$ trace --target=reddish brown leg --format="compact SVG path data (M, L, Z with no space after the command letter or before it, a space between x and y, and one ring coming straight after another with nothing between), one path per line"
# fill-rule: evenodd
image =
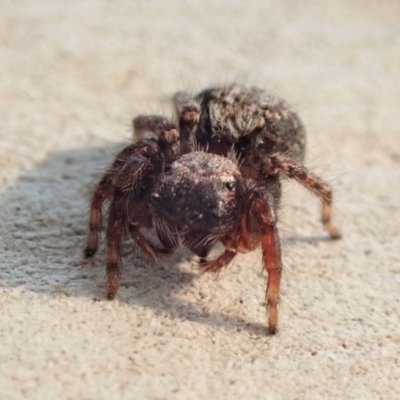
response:
M151 243L142 233L139 228L138 224L134 222L129 223L129 229L132 240L137 243L144 253L149 255L156 261L167 258L171 254L172 250L158 248Z
M113 179L123 167L128 159L136 152L141 149L134 145L132 145L123 149L117 156L112 165L100 181L92 197L90 210L89 225L89 232L86 246L84 250L84 256L89 257L95 254L98 248L99 230L101 229L102 215L102 208L104 203L112 194L114 190Z
M126 232L126 226L128 222L130 206L130 202L135 200L133 196L134 192L132 192L133 187L139 183L142 175L146 175L149 164L148 160L139 155L134 155L120 168L113 180L114 186L114 196L110 206L107 228L107 264L106 268L107 280L107 299L112 300L115 296L118 289L118 278L120 262L120 252L121 242Z
M106 269L107 277L107 299L113 300L118 289L118 281L120 261L120 253L121 241L125 234L125 225L127 217L126 211L129 207L129 192L122 192L118 190L114 195L114 198L110 208L107 230L107 265ZM132 238L140 247L145 253L150 255L156 260L167 257L169 254L168 250L159 249L152 245L140 231L136 223L129 223L129 230Z
M107 229L107 262L106 266L107 284L107 300L113 300L118 289L118 280L120 261L120 248L122 239L125 233L125 221L127 217L126 212L128 200L128 196L120 191L119 190L115 192L113 200L110 206Z
M205 261L207 260L203 259L205 258L201 259L200 268L201 272L205 273L206 272L210 272L215 273L219 272L221 268L222 268L230 263L237 253L237 247L232 240L223 240L223 245L224 243L225 248L224 252L214 260Z
M98 234L101 222L101 212L102 206L107 197L114 196L111 202L107 226L107 299L113 299L118 289L118 276L120 261L120 250L122 238L125 234L132 212L137 212L132 205L137 205L146 187L146 182L154 174L162 171L163 163L174 159L176 154L175 147L178 143L178 131L175 125L163 117L152 116L148 117L141 117L144 125L151 128L158 137L158 141L146 140L128 146L119 153L110 169L102 179L97 188L92 200L90 220L90 230L85 255L93 255L97 248ZM157 249L150 244L146 244L145 237L141 235L140 231L130 227L131 237L138 242L141 247L156 256L164 255L164 251ZM145 208L140 216L141 220L148 222L151 218L149 211Z
M253 208L255 212L257 221L260 229L260 237L263 259L263 264L268 274L266 294L266 304L268 312L268 327L270 335L277 333L278 313L278 306L282 266L280 244L278 233L277 224L273 203L273 198L271 193L264 189L259 188L254 190L251 197L251 203L249 209Z
M323 208L322 213L322 222L324 227L333 239L337 239L342 236L332 221L332 189L326 182L316 175L311 172L300 163L288 157L280 155L272 155L264 165L264 172L268 175L273 175L281 173L288 177L296 180L319 197L322 201Z
M90 212L89 227L89 231L88 235L87 242L84 252L84 256L87 257L94 255L97 250L98 246L99 230L101 229L102 213L102 208L104 201L113 193L113 188L111 182L112 173L107 173L101 180L96 189L93 195L91 202Z

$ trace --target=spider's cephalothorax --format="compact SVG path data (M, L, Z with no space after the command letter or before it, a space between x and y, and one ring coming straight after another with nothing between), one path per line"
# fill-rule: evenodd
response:
M90 257L97 251L104 201L110 202L107 220L107 299L113 299L118 289L118 277L121 261L120 250L122 240L127 232L143 251L157 260L163 259L179 247L185 247L201 257L201 268L207 272L217 272L231 261L238 252L247 252L260 245L262 250L263 264L268 274L266 296L266 302L269 312L269 331L275 334L277 327L277 307L282 264L277 226L277 213L281 194L280 181L282 177L293 178L312 191L321 199L323 205L322 222L333 239L340 236L331 219L332 191L328 184L302 166L305 142L304 130L298 117L285 102L262 90L235 85L205 90L193 98L182 92L174 97L179 119L177 126L162 116L138 116L133 122L137 142L128 146L120 152L95 189L91 203L89 229L85 255ZM143 228L154 228L164 248L158 248L143 234ZM206 259L215 242L221 242L226 249L215 261ZM144 132L150 132L155 137L143 140Z
M155 225L161 241L165 247L175 247L179 245L178 239L182 241L183 245L199 256L205 258L214 244L228 231L234 229L237 224L243 209L243 201L244 183L238 167L232 162L226 158L203 152L192 152L182 156L168 167L154 185L149 202Z

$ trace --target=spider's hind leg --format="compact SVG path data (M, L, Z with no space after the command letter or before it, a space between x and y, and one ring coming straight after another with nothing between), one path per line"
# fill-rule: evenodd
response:
M173 97L173 102L179 122L179 133L181 150L180 151L180 155L185 154L196 150L196 143L195 136L199 121L200 115L200 106L197 101L186 92L178 92Z
M324 180L310 171L301 163L289 157L278 154L275 154L270 156L263 166L264 173L268 175L273 175L280 174L296 180L306 188L313 192L317 196L322 200L322 222L324 227L331 237L333 239L339 239L341 234L332 221L332 189Z

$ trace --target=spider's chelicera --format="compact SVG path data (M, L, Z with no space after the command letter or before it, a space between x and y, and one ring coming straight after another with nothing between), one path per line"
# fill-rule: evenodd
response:
M110 200L106 231L107 235L107 299L114 299L118 289L118 275L121 262L120 249L122 240L127 232L142 250L156 260L163 259L180 247L185 247L200 257L200 268L205 272L217 272L232 261L238 252L246 253L261 245L263 264L267 272L266 304L268 309L268 329L271 334L277 332L279 290L282 267L280 244L277 226L277 211L281 200L281 177L293 178L317 195L322 200L322 223L332 238L341 237L331 220L332 194L330 186L304 167L305 131L299 118L286 102L265 90L236 84L208 89L195 96L180 92L173 97L178 118L177 125L163 116L139 116L134 119L134 134L137 141L123 149L97 185L91 203L89 231L85 253L88 258L97 251L103 204L106 200ZM163 247L156 247L142 232L143 228L154 228ZM216 259L208 259L208 254L216 242L221 242L225 249ZM152 134L153 138L144 138L147 132Z

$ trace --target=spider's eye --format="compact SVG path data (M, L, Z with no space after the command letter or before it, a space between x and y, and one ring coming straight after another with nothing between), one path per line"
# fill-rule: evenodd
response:
M170 172L172 167L170 166L172 165L165 165L164 170L164 172L168 173L169 172Z
M227 188L229 191L233 191L235 188L235 183L233 182L226 182L226 184L225 184Z
M155 193L152 193L150 197L151 197L151 200L155 203L159 202L160 200L160 195L158 193L154 192Z
M221 137L220 139L219 135L215 134L213 134L211 138L213 142L219 144L221 141Z

